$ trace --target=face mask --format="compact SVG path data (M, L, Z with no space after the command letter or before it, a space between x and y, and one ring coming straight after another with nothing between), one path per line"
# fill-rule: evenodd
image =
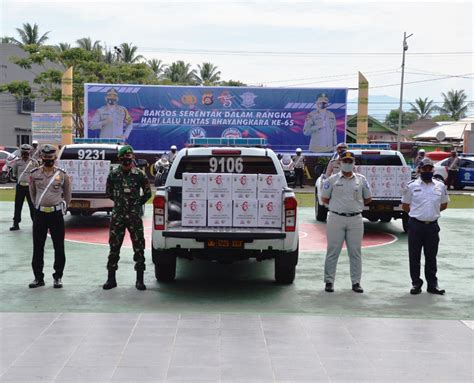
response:
M328 104L323 102L324 103L321 103L319 104L321 109L326 109Z
M132 163L132 159L130 158L123 158L121 161L122 165L124 166L128 166Z
M44 158L43 163L45 167L50 167L54 166L54 160L52 159L45 159Z
M173 149L173 150L170 151L174 154L175 152L176 154L176 150Z
M348 173L353 171L354 167L354 164L352 163L342 163L341 168L343 172L348 172Z
M107 99L107 103L110 105L114 105L117 104L117 100L113 99Z
M431 181L433 177L433 172L420 172L420 176L423 181Z
M23 160L27 160L29 156L29 154L27 153L22 154L21 156Z

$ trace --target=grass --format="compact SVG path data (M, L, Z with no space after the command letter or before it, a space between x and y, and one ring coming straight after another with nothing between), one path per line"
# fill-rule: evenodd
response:
M452 194L454 195L450 195L450 199L449 208L474 208L474 197L470 195ZM303 207L314 207L314 193L296 193L296 197L298 201L298 206ZM14 189L0 189L0 201L14 201ZM152 202L151 198L148 203Z

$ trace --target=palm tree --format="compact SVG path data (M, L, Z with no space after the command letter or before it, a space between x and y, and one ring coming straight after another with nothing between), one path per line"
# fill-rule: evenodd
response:
M49 31L45 33L41 36L39 36L39 29L36 23L32 26L28 23L24 23L22 28L16 28L17 31L20 37L20 40L14 39L14 41L17 45L21 46L33 44L42 45L48 38Z
M147 64L149 67L154 73L157 78L160 78L167 66L167 65L162 62L162 60L156 59L149 59L151 60L147 60Z
M71 47L70 43L65 42L61 42L63 43L60 43L55 47L58 52L63 52L67 51L71 49Z
M411 107L412 107L410 111L415 113L418 117L420 119L426 119L431 117L431 113L437 108L433 105L433 100L428 101L428 98L422 99L421 97L417 99L416 98L415 103L410 103Z
M453 119L457 121L458 120L465 117L469 106L466 102L467 97L464 90L451 90L446 94L442 93L444 100L442 107L437 108L441 113L449 115Z
M221 72L217 70L217 66L209 62L205 62L201 65L198 65L199 73L196 77L199 84L204 85L214 85L218 83L220 79Z
M122 43L120 46L120 60L118 61L121 61L125 63L134 64L145 58L141 55L136 55L138 48L139 47L135 46L131 43Z
M93 43L90 37L87 37L76 40L78 47L88 51L102 51L102 47L100 43L100 41L94 41Z
M8 44L11 43L15 43L15 39L12 37L6 36L4 36L0 38L0 43Z
M174 62L169 66L166 69L164 73L164 77L174 83L191 84L196 84L196 71L191 69L191 64L187 63L183 61L179 60L179 61Z

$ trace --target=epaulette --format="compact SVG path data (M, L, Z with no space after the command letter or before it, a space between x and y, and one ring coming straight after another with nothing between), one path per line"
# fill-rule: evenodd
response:
M37 167L33 169L29 172L32 173L33 173L40 169L40 167Z
M418 179L414 179L410 181L406 184L409 185L417 180Z
M67 174L66 170L61 168L59 168L57 169L63 173Z

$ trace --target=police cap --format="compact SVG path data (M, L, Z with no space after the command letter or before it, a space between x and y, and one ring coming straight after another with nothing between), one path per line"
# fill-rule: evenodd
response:
M345 151L340 155L341 160L347 159L351 159L354 163L355 159L355 156L353 152L349 151Z
M118 97L118 92L113 88L109 89L106 93L106 96L114 96Z
M433 162L430 158L426 157L420 162L419 166L420 168L422 167L429 166L434 167L434 163Z
M55 155L56 153L56 148L53 146L49 144L44 144L46 145L43 145L41 150L41 154L47 156L51 155Z
M125 156L127 154L134 154L133 149L130 145L126 145L122 147L121 147L118 152L118 156L119 158Z
M21 153L22 152L29 152L32 148L31 146L27 144L24 144L20 146Z
M319 103L323 102L328 103L329 101L329 100L326 95L326 94L322 93L324 94L321 94L318 98L316 103Z
M338 149L343 149L348 147L346 143L340 142L342 143L340 143L335 147Z

